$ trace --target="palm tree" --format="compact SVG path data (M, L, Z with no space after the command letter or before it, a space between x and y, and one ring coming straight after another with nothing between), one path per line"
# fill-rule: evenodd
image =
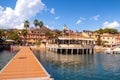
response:
M24 24L24 28L26 28L26 42L27 40L27 35L28 31L27 33L27 27L28 29L30 24L28 20L25 20Z
M24 25L24 29L25 27L27 32L27 27L28 29L30 24L28 20L25 20Z
M38 20L36 19L35 18L33 25L34 23L35 28L36 26L36 29L39 24Z
M39 24L38 20L36 18L33 23L36 28L37 28L37 27ZM37 34L36 36L36 44L37 42Z
M42 28L43 24L43 22L41 20L39 23L39 27Z
M24 29L23 28L21 35L22 33L23 38L24 36L24 39L27 34L26 30Z
M24 38L24 43L25 43L27 32L24 28L21 33Z
M41 20L39 23L39 28L41 29L43 26L43 22ZM39 33L40 33L40 32L39 31Z

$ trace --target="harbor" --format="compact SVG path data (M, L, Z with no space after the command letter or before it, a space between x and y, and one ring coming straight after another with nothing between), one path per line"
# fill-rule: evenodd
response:
M22 0L1 0L0 5L0 80L120 80L120 13L120 0L80 0Z

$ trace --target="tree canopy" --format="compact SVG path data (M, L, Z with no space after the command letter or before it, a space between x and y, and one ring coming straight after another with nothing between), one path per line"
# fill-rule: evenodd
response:
M1 38L6 35L5 34L4 32L6 31L0 29L0 38Z
M118 33L118 30L116 29L110 28L107 28L103 29L96 30L93 32L101 33L99 34L107 33L114 34Z
M45 34L47 37L52 37L53 35L53 33L49 31L46 31Z
M25 20L24 25L24 29L25 27L27 31L27 27L28 29L30 24L28 20Z
M42 21L41 22L40 20L39 25L40 28L44 25Z
M35 19L33 23L35 26L36 28L39 24L39 23L37 19Z
M9 33L7 39L11 39L17 41L19 40L19 33L16 31L9 31Z
M24 28L22 31L22 35L25 37L27 34L27 32Z

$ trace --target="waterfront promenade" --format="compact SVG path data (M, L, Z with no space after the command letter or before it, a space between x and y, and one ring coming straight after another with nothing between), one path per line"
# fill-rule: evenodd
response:
M20 51L16 54L17 55L13 57L5 67L1 70L0 75L0 80L51 80L50 76L46 71L41 64L36 58L33 54L29 47L27 47L23 46Z

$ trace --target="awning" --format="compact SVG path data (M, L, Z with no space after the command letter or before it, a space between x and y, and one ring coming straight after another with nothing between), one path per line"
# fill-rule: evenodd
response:
M8 39L4 41L8 42L16 42L14 40Z

